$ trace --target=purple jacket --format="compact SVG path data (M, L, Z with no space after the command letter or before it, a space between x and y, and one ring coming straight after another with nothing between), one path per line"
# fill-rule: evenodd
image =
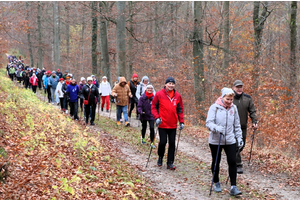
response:
M140 115L140 120L155 120L151 112L151 109L152 101L154 97L153 95L149 100L147 97L145 93L144 93L140 99L139 99L137 108L138 112ZM143 116L142 113L145 112L145 113Z

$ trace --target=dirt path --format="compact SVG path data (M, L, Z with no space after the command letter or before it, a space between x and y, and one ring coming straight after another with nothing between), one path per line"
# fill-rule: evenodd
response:
M157 149L153 150L149 164L147 168L145 166L148 156L149 155L141 152L136 148L126 143L112 138L111 134L101 132L103 137L109 137L119 148L122 153L123 154L119 156L138 168L140 173L150 181L152 186L157 190L168 194L176 199L229 199L229 184L225 185L224 181L221 182L224 193L218 194L213 193L211 197L208 195L211 176L208 169L211 161L210 151L208 147L207 139L192 139L191 137L182 135L180 139L178 158L175 162L177 168L176 171L171 171L166 169L165 162L163 167L157 167L156 163L157 159ZM284 177L280 175L268 175L266 176L256 171L254 167L244 164L244 174L238 176L238 182L244 183L248 190L249 191L253 191L259 194L266 194L268 199L272 196L276 199L299 199L299 188L293 188L285 184ZM226 177L227 175L227 164L224 155L221 164L221 170L220 174ZM109 113L99 111L100 115L116 119L116 111ZM137 127L141 124L139 121L132 118L130 121L132 127ZM195 171L195 165L197 168L202 165L200 164L203 163L206 170L201 171ZM192 160L188 162L181 163L180 159L182 156ZM95 126L91 128L98 130L102 130ZM242 189L241 189L244 193L246 192Z

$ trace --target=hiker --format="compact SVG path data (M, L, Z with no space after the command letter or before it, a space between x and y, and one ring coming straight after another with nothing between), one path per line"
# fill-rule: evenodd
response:
M68 114L68 100L66 92L67 88L67 87L70 83L70 76L66 76L65 79L64 83L62 85L62 91L64 94L64 109L66 114Z
M56 88L56 92L58 95L60 101L61 111L65 112L64 107L64 93L62 91L62 86L64 82L64 80L65 79L61 78L60 77L59 82Z
M16 76L17 80L19 83L20 84L21 84L22 78L22 74L23 72L21 68L18 68L17 73L16 71Z
M96 106L97 102L100 102L99 92L97 87L96 86L92 84L93 80L91 77L88 77L87 79L87 83L82 89L82 93L84 97L84 102L85 118L85 122L86 126L88 124L88 120L91 112L91 116L90 125L94 125L95 115Z
M210 130L209 137L209 145L211 150L212 160L211 169L213 174L218 149L219 141L220 139L220 146L217 161L216 169L214 178L213 182L215 183L214 188L214 192L221 192L221 186L219 180L219 175L221 156L222 149L224 149L227 157L227 161L229 168L229 174L231 185L230 195L234 196L242 194L237 188L236 185L237 170L236 165L236 147L241 148L243 145L242 132L238 112L236 107L233 103L233 99L235 94L233 90L229 88L222 88L222 94L213 105L210 106L207 117L206 122L206 127Z
M237 155L237 173L242 174L243 174L243 167L240 153L243 149L245 145L246 141L247 133L247 129L248 115L249 115L252 121L252 127L253 129L257 129L257 123L256 110L254 104L250 95L244 93L243 90L243 82L240 80L236 80L233 85L233 89L235 94L233 102L236 106L238 111L242 132L243 140L244 144Z
M81 112L83 112L83 103L84 97L82 93L82 89L85 84L86 86L86 79L83 77L81 77L81 80L79 84L79 89L80 95L79 93L80 100L80 104Z
M41 70L38 70L37 79L38 77L38 87L40 91L42 88L42 82L43 80L42 79L43 75Z
M68 75L68 71L67 69L62 77L62 79L63 77L65 81L66 79L66 78ZM70 78L70 77L69 76L69 78Z
M25 87L26 90L29 86L30 80L29 73L27 72L23 72L22 76L23 75L24 75L23 79L23 83Z
M144 76L142 79L142 80L138 86L136 90L136 96L138 100L141 96L142 96L146 89L146 86L149 84L151 84L149 80L148 76ZM154 87L153 89L153 93L155 96L155 92L156 94Z
M46 74L46 78L45 76L43 84L45 89L46 89L48 98L48 103L52 102L51 101L51 87L48 85L51 74L51 71L47 71Z
M62 78L63 75L61 71L60 73L60 69L57 69L56 74L59 78Z
M172 77L167 77L164 88L155 94L154 98L152 102L151 111L158 127L160 140L158 147L158 154L159 156L157 164L158 166L162 166L164 154L165 154L165 148L168 138L169 144L167 163L167 169L174 170L177 168L173 165L174 159L177 122L180 121L179 130L182 130L184 127L183 103L181 95L175 90L175 79Z
M132 111L132 109L133 111L135 104L137 108L137 105L139 100L138 99L136 96L137 87L141 84L140 83L138 79L138 75L137 74L133 74L132 79L128 82L128 86L130 87L131 92L133 96L134 97L130 98L130 107L128 115L128 117L132 118L131 117L131 115ZM136 108L136 118L136 119L140 119L138 117L138 112Z
M58 78L55 72L56 71L52 71L52 76L50 76L50 78L48 80L48 86L50 86L51 90L52 105L53 104L54 104L56 100L57 106L59 103L59 99L57 93L55 93L57 85L59 81L59 76Z
M111 93L111 88L110 84L107 80L107 77L105 76L102 77L102 82L100 84L100 88L99 88L102 101L101 108L101 110L103 113L104 105L106 102L106 112L109 112L109 96Z
M119 82L113 89L111 93L116 99L117 111L117 125L121 125L120 119L121 117L121 111L122 111L124 116L125 122L125 126L130 126L130 124L128 121L127 111L128 97L132 98L132 95L129 87L126 81L125 77L120 77Z
M151 144L149 145L153 148L156 148L154 144L154 118L151 112L151 108L153 97L154 99L153 90L153 86L150 84L148 84L145 92L139 100L139 102L138 100L137 110L139 114L142 125L142 131L141 142L142 144L146 144L145 136L147 127L147 122L149 123L150 129L150 138Z
M70 84L67 87L67 88L66 92L69 100L70 110L70 116L73 117L74 115L74 120L78 121L78 104L79 88L77 84L75 79L72 79Z
M15 67L13 66L12 65L9 69L9 75L12 81L14 81L15 71Z
M35 94L36 93L38 78L37 79L36 74L33 74L31 78L30 77L30 82L32 86L32 90Z
M93 80L93 85L94 85L98 88L99 88L99 84L97 78L96 80L95 75L91 75L91 77Z

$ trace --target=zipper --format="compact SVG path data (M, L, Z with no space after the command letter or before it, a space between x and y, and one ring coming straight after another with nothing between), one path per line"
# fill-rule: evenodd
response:
M228 110L226 110L226 120L225 133L225 146L226 144L226 135L227 129L228 115Z

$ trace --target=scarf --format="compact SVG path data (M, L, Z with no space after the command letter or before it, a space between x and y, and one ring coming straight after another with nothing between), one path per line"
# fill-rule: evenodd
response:
M153 97L153 93L148 93L146 90L145 94L149 100L151 97Z

